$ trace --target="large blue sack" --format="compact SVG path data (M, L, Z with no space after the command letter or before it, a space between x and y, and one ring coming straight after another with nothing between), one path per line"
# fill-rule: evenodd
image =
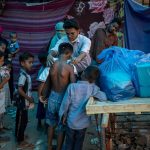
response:
M144 52L139 51L135 51L133 52L128 50L124 48L116 47L110 47L110 48L103 50L103 51L98 57L98 59L102 59L103 61L103 63L99 65L99 67L101 74L99 80L99 85L101 88L106 94L109 100L116 101L123 100L131 98L135 96L135 89L133 85L131 75L132 73L131 68L131 64L132 66L133 62L136 62L143 53Z

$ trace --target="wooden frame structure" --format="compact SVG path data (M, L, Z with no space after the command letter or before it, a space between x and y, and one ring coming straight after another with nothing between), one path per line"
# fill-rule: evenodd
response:
M100 102L93 99L95 98L91 97L90 98L86 106L86 113L89 114L103 114L114 113L129 112L133 112L139 114L137 113L146 112L150 112L150 98L140 98L136 97L128 100L124 100L116 102L108 101L104 102Z
M86 113L89 115L94 115L92 114L98 115L96 114L101 114L102 117L100 123L100 129L99 138L101 146L101 150L112 150L112 140L110 136L109 141L106 142L106 127L108 131L109 129L109 134L113 133L115 129L114 125L115 123L115 115L112 114L117 113L119 113L132 112L136 114L141 114L141 112L150 112L150 98L140 98L136 97L128 100L124 100L116 102L108 101L102 102L98 101L92 97L91 96L86 106ZM111 122L110 120L111 118Z

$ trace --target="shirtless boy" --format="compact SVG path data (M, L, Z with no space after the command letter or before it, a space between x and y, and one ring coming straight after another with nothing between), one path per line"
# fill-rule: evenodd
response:
M73 46L68 43L61 43L59 47L59 57L57 61L53 64L50 70L50 74L52 86L51 89L52 89L48 100L48 105L46 117L46 122L49 126L48 133L48 150L52 150L52 142L55 128L57 125L58 131L57 150L61 150L63 142L64 136L64 132L62 124L58 122L59 120L59 111L62 100L66 89L69 83L71 83L75 82L75 79L73 67L71 65L67 64L67 60L70 59L71 56L73 52Z

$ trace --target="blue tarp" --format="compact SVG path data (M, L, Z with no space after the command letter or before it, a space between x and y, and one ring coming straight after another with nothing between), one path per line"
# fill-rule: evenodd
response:
M123 1L125 2L125 43L127 48L130 49L138 49L145 52L145 53L149 53L150 51L150 8L142 5L138 3L133 0L127 0Z

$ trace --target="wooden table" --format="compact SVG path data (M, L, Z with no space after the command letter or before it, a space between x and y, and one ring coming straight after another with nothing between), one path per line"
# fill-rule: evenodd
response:
M86 112L88 115L97 114L102 114L102 118L100 122L100 128L101 134L100 132L101 138L100 136L101 144L101 149L104 150L109 150L113 149L111 147L110 140L108 146L105 141L106 141L105 136L105 130L108 126L110 118L109 120L109 118L110 114L119 113L132 112L136 114L141 114L143 112L150 112L150 98L142 98L136 97L131 99L119 101L117 102L108 101L102 102L98 101L92 97L91 96L86 106Z

